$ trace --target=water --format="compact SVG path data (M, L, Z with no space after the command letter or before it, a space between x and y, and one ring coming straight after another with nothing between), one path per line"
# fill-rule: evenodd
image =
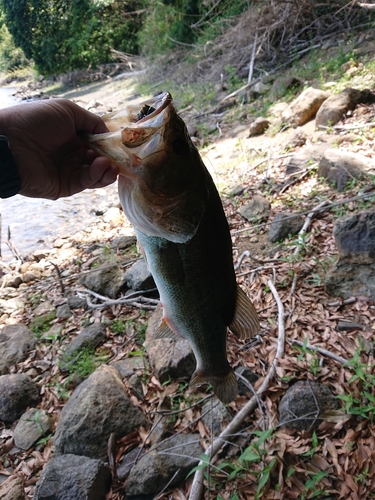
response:
M8 227L10 230L12 241L21 255L28 255L38 248L50 248L56 238L69 236L95 225L98 220L97 211L103 211L118 203L117 183L105 188L85 191L68 198L62 198L55 201L29 198L19 195L6 199L0 199L1 225L1 249L3 261L11 260L12 256L6 243L8 238ZM11 95L16 89L0 88L0 109L16 104L22 105Z

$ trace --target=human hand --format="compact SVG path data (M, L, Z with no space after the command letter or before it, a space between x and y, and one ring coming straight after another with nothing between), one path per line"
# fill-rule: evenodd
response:
M52 99L50 100L27 103L0 110L0 133L8 137L11 150L15 160L22 183L20 194L30 197L53 199L72 195L88 188L104 187L114 182L118 174L118 167L110 162L107 158L100 157L86 146L76 133L83 131L95 134L107 132L107 128L101 118L87 111L67 99Z

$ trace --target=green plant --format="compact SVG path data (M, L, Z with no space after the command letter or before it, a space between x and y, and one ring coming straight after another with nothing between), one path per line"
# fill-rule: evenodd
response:
M307 347L308 342L308 338L305 338L302 346L294 345L292 347L301 352L297 357L297 363L305 359L306 365L307 363L308 368L314 376L318 376L317 375L320 369L319 359L317 355L317 350L314 350Z
M97 367L104 363L109 359L109 355L105 354L98 354L93 347L87 346L80 349L71 356L64 356L60 362L60 366L71 374L75 374L82 378L85 378L95 371Z
M329 474L324 471L320 471L316 473L309 472L312 477L304 483L305 493L301 494L300 500L304 500L307 498L311 499L317 497L321 495L325 492L325 488L320 485L320 482Z
M42 334L43 333L47 331L51 328L51 322L56 318L56 314L55 311L49 311L51 312L36 317L30 322L29 327L32 332L35 333L38 338L40 338Z

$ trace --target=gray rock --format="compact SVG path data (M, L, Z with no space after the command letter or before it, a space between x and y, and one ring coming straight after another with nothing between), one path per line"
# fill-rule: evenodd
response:
M106 263L100 266L99 266L93 271L80 277L80 283L84 285L91 290L105 296L112 298L116 298L119 294L123 287L123 272L119 266Z
M68 454L61 456L52 458L46 465L36 486L34 496L34 500L105 500L111 484L111 474L109 468L102 461L85 457Z
M40 393L40 389L26 374L14 374L10 375L4 375L0 376L0 419L6 423L12 423L20 417L25 411L28 406L35 406L41 401Z
M119 465L116 471L117 478L121 481L125 481L129 475L131 470L134 465L136 460L142 456L142 452L140 453L140 448L135 448L125 455Z
M68 304L64 304L62 305L57 307L56 310L56 317L62 319L67 319L71 317L72 315L71 309L70 308Z
M68 296L67 302L70 308L72 309L76 309L87 306L86 305L86 301L84 298L76 296L70 296L69 298Z
M325 179L340 192L344 190L349 182L355 179L361 180L367 177L366 170L368 164L368 160L359 154L341 151L336 149L327 149L324 153L320 161L317 175Z
M358 257L359 262L375 262L375 209L344 216L336 221L333 232L337 248L341 257Z
M50 301L44 301L37 305L33 311L33 314L36 316L41 316L48 313L52 310L54 309Z
M330 96L329 92L309 87L302 92L289 106L282 114L281 118L283 122L292 126L300 126L314 118L320 107L326 99Z
M96 458L106 459L107 453L107 445L110 434L115 433L116 437L120 438L130 433L140 426L147 426L148 422L139 409L131 404L120 376L116 369L106 365L102 365L87 379L78 386L63 409L57 427L54 439L57 454L71 453Z
M156 287L154 280L150 272L144 259L141 259L136 262L125 272L124 277L124 282L128 288L134 291L151 289Z
M142 381L138 374L133 373L135 374L131 375L128 381L129 386L134 395L139 399L142 400L144 399Z
M299 79L293 76L282 76L275 79L270 91L270 95L274 98L278 98L284 95L287 90L300 87L303 82Z
M279 212L274 218L270 226L268 238L270 242L276 242L284 239L290 235L294 235L298 233L302 227L304 223L303 217L293 213L289 212Z
M300 380L290 387L280 401L279 406L280 425L301 430L317 429L323 419L318 416L329 410L338 410L341 406L339 400L334 396L328 386L320 383Z
M317 144L303 148L303 149L289 158L286 163L286 175L291 175L300 171L301 171L315 162L319 162L323 155L326 149L330 148L330 144L324 143L322 144Z
M239 212L241 216L250 222L263 222L267 220L269 216L270 208L270 204L268 200L262 196L254 194L250 202L242 207Z
M24 325L20 323L18 324L4 326L0 334L0 350L1 354L0 359L0 375L7 373L9 368L14 365L25 360L31 350L34 349L36 342L36 336Z
M369 90L360 90L351 88L347 88L337 94L329 96L323 103L316 115L316 127L323 126L330 126L334 125L344 117L348 111L353 110L360 103L366 104L375 102L375 95Z
M0 485L0 500L25 500L27 499L26 495L24 491L23 482L21 477L15 477L7 481L6 485Z
M207 428L212 436L218 436L226 425L232 418L232 414L229 410L218 398L214 397L205 403L202 409L202 419L204 424Z
M23 450L27 450L33 446L38 440L52 431L52 418L43 410L32 408L25 412L21 417L14 430L14 442L17 447Z
M253 392L251 390L242 378L244 378L253 386L260 377L258 374L243 366L238 366L235 370L238 380L238 391L240 395L245 395Z
M113 249L118 250L124 250L134 245L136 245L137 241L136 237L134 236L123 236L116 238L112 241L111 246Z
M361 263L356 259L346 258L342 258L337 261L326 275L325 284L325 290L328 295L345 299L352 297L356 297L363 296L367 297L371 300L375 300L375 262L371 263Z
M158 307L150 318L146 332L146 337L145 346L153 374L163 383L169 379L186 378L190 378L195 369L196 363L193 352L189 344L186 340L177 338L168 338L156 339L155 336L162 317L162 309L159 305Z
M252 136L260 135L264 133L267 129L268 128L270 123L269 120L263 117L258 117L250 125L249 135Z
M127 500L132 500L139 496L151 495L160 492L168 483L171 487L186 477L187 474L198 462L203 450L199 442L200 438L199 434L179 434L160 444L148 453L143 456L131 470L125 488L125 492Z
M94 349L100 345L106 338L106 326L101 323L93 323L93 324L82 330L67 346L60 360L59 366L62 371L68 371L72 365L76 362L76 356L78 356L80 351L85 348L90 348Z
M307 134L299 127L292 131L292 132L287 139L285 147L294 148L303 146L306 142L307 138Z
M123 379L127 377L132 375L136 370L144 370L145 366L144 359L140 356L134 356L126 358L109 364L112 366L118 371Z

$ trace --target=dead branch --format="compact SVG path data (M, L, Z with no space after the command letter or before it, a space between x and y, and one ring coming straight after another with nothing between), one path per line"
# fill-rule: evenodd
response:
M157 290L155 289L147 290L133 293L126 298L110 299L97 293L87 289L79 289L75 291L79 294L86 294L86 300L87 304L90 309L100 309L111 306L116 305L122 305L126 304L145 309L150 310L154 310L160 301L157 299L148 298L140 295L149 292ZM99 304L93 304L87 295L91 295L98 299L104 301Z
M273 283L268 280L268 285L274 297L278 307L278 340L276 354L266 377L257 392L256 396L254 395L241 411L235 416L231 422L218 437L214 440L205 453L210 459L216 455L222 446L224 442L229 437L236 433L242 425L244 421L248 416L257 406L258 400L269 387L270 383L275 375L278 364L278 359L283 357L285 348L284 307ZM189 500L199 500L202 498L203 490L204 469L200 469L195 473L189 498ZM200 461L199 466L203 465L204 461Z
M289 342L294 343L300 346L303 346L310 350L319 352L321 354L334 360L339 363L344 364L348 364L348 366L350 365L346 359L334 354L327 350L318 346L316 346L309 344L305 344L305 343L295 339L290 339Z
M358 2L357 5L362 8L369 10L375 10L375 4L362 3Z

